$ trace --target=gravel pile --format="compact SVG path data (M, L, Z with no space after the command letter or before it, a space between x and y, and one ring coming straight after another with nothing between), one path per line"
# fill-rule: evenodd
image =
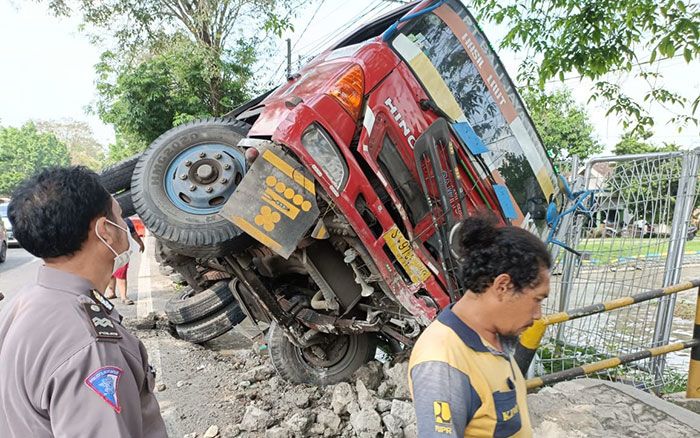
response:
M322 388L303 385L292 385L278 377L266 357L257 357L253 352L238 359L244 366L238 376L238 399L245 403L242 417L238 423L227 429L228 436L240 436L279 438L304 437L347 437L374 438L378 436L411 438L417 436L415 417L406 380L407 363L392 365L372 362L356 372L352 383L342 383Z
M162 319L156 319L157 330L141 330L137 332L149 349L158 344L160 373L157 379L158 396L166 423L170 425L171 436L192 438L239 437L291 438L296 437L365 437L417 438L416 422L407 384L407 362L387 363L371 362L356 372L351 382L324 387L291 384L276 375L266 352L256 345L217 351L175 339L168 334ZM683 437L700 436L700 427L687 427L695 421L700 425L700 416L684 410L683 415L695 416L684 422L664 408L664 401L628 387L611 387L598 381L580 380L558 384L527 397L535 436L548 438L591 437L639 437L648 436Z

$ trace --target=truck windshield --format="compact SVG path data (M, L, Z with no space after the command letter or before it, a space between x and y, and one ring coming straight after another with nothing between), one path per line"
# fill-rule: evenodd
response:
M391 45L409 66L435 104L456 122L467 122L489 150L481 155L497 183L507 185L518 216L513 222L520 225L524 220L542 223L550 197L554 191L556 175L530 119L505 70L466 8L458 0L449 0L440 7L407 23L392 40Z

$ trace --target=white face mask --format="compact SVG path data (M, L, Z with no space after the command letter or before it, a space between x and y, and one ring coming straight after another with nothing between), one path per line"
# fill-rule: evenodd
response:
M97 223L95 228L95 232L97 236L115 255L112 272L113 273L122 267L129 263L131 254L135 252L138 246L128 229L124 228L117 224L107 219L106 218L106 222L107 222L120 229L125 232L126 232L129 243L129 248L121 253L117 253L99 234L97 230Z

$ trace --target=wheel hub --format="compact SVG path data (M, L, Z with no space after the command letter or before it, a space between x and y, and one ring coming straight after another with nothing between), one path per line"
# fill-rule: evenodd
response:
M346 355L349 349L350 340L348 336L328 336L327 341L301 350L302 357L306 362L315 367L324 368L330 367L340 362Z
M234 191L242 179L246 169L244 156L242 152L231 146L220 144L201 144L181 152L170 164L166 174L165 187L166 193L171 202L180 209L188 213L205 215L218 212Z
M203 160L201 165L199 165L194 173L194 178L198 183L203 184L207 184L211 182L217 178L218 174L218 170L212 165L204 162Z

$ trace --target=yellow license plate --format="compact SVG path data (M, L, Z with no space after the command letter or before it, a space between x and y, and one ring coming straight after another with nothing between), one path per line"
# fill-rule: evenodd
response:
M430 273L427 268L414 252L410 243L395 225L383 235L384 239L387 245L409 276L413 283L421 283L425 281L430 277Z

